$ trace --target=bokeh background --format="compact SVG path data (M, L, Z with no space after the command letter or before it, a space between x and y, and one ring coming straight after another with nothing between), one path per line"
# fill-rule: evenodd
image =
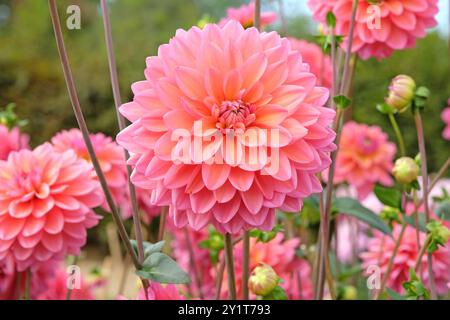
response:
M33 146L47 140L59 130L76 126L68 98L62 73L58 58L46 0L0 0L0 109L14 101L19 116L30 121L24 130L30 134ZM390 59L379 62L374 59L358 63L353 93L354 97L353 117L356 121L380 125L394 138L387 119L376 111L375 105L382 101L391 78L400 73L405 73L414 77L419 84L430 88L432 96L425 112L425 127L431 170L436 170L449 155L450 144L441 138L443 124L440 119L440 114L450 96L450 72L448 38L448 0L441 0L440 26L419 42L415 49L395 53ZM188 28L206 17L217 22L225 13L226 7L239 5L249 1L229 0L169 0L159 1L137 0L110 0L110 12L123 101L131 99L130 84L142 79L146 57L157 53L158 46L168 41L177 28ZM91 132L101 131L113 136L117 133L117 128L104 41L103 29L98 0L59 0L60 17L65 20L66 7L73 4L81 6L81 30L65 30L65 37L82 107L86 115ZM263 0L263 9L276 11L284 18L272 27L281 33L313 41L318 28L312 21L306 8L306 0ZM415 133L411 128L413 119L408 116L400 118L400 124L405 134L408 149L413 156L417 152Z

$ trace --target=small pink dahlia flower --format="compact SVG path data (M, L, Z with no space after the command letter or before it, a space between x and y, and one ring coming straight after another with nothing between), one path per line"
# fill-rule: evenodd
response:
M343 128L340 143L339 151L337 157L335 176L334 182L339 183L346 182L357 189L358 197L362 199L369 195L376 183L380 183L387 186L392 185L393 180L390 175L393 165L393 161L396 151L396 145L388 141L388 136L377 126L370 126L353 122L347 122Z
M310 70L317 78L319 84L324 86L331 89L333 78L333 70L332 63L330 57L324 54L322 50L317 44L308 42L304 40L299 40L292 38L290 38L292 48L299 51L301 54L304 62L310 66Z
M448 107L445 108L441 114L441 117L446 126L442 134L443 138L447 140L450 140L450 98L448 101Z
M81 247L86 243L86 229L96 226L99 218L91 209L101 204L102 199L101 192L93 174L92 168L87 162L79 160L73 151L69 151L62 153L55 151L51 145L47 143L32 150L23 150L11 153L6 161L0 161L0 260L10 253L13 254L19 271L34 267L52 259L61 259L67 254L78 255Z
M410 268L413 267L417 258L419 251L417 244L417 233L415 228L408 226L406 229L397 254L395 258L390 276L387 283L388 287L398 292L403 292L402 282L408 281ZM381 268L381 276L386 272L388 263L394 250L395 242L399 235L401 227L400 225L395 225L393 233L394 239L384 235L379 232L375 233L374 237L369 240L367 251L360 254L360 256L363 261L363 267L367 268L372 265L379 265ZM436 284L437 294L446 294L449 290L446 284L450 281L450 245L448 242L445 247L440 247L437 251L432 254L433 258L433 272ZM427 255L423 256L421 268L425 285L428 285L429 276L427 266ZM420 233L420 243L423 244L426 237L425 233Z
M313 288L311 276L312 276L311 269L309 263L296 257L296 250L300 243L298 238L284 240L284 235L280 232L274 239L267 243L257 242L255 238L251 238L250 243L250 270L252 270L262 262L272 267L277 274L283 281L280 285L285 289L289 299L296 300L309 300L313 298ZM237 296L242 297L243 256L243 244L241 240L234 248L234 258ZM228 293L227 288L227 274L224 275L221 291L221 297L226 298Z
M250 4L244 4L238 8L227 8L227 16L220 21L218 25L224 26L228 21L233 20L238 22L245 28L249 28L254 26L255 10L255 4L253 0ZM262 11L260 21L262 29L266 26L271 24L276 21L277 17L275 12L263 12Z
M203 29L194 27L187 31L179 30L169 44L160 46L158 56L147 58L146 80L133 84L134 101L121 106L121 113L133 123L118 135L117 141L131 152L132 156L129 163L134 167L132 182L139 187L152 190L152 204L161 206L170 205L169 212L178 228L188 224L198 230L211 222L222 232L237 233L243 229L258 228L269 230L274 226L275 208L296 213L301 207L303 198L322 189L316 174L329 166L335 134L329 127L334 117L334 111L323 106L328 98L328 89L316 86L316 78L302 61L301 53L292 49L289 40L282 38L276 33L260 33L254 28L245 29L237 22L231 21L222 27L210 23Z
M148 299L145 295L144 289L140 290L136 298L132 300L186 300L185 297L179 294L176 286L172 284L164 285L155 282L151 282L148 289L147 293L148 295ZM126 297L120 296L117 300L128 300Z
M13 151L17 151L24 148L28 148L29 136L20 132L19 128L16 127L10 130L4 125L0 124L0 160L7 160L9 153Z
M110 138L101 133L90 134L90 138L111 192L116 203L120 208L124 217L127 218L131 216L131 208L127 186L127 176L125 159L123 149ZM72 150L77 154L78 158L83 159L90 162L90 158L80 130L75 128L62 131L54 136L51 141L56 151L63 152L68 150ZM110 209L105 199L102 206L106 211Z
M437 23L435 18L438 12L438 0L377 0L373 1L365 0L359 0L357 10L355 28L353 38L352 52L357 52L362 59L373 57L380 59L388 57L396 50L401 50L415 47L417 39L425 37L427 29L435 27ZM353 0L308 0L308 4L313 13L314 20L325 24L327 12L332 11L336 17L336 34L345 36L349 34ZM347 48L347 38L343 44L343 48Z

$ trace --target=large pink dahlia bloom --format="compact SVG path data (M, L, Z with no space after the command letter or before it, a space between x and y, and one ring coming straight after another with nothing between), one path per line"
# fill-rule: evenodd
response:
M28 148L28 143L29 139L28 135L21 133L17 127L10 130L4 125L0 124L0 160L7 160L9 153L13 151L17 151L24 148Z
M397 254L395 258L390 276L386 285L397 292L403 292L402 282L408 281L410 268L413 267L417 258L419 251L417 244L417 233L415 228L407 226ZM401 227L400 225L395 225L393 233L394 238L389 237L377 232L375 234L373 238L369 240L367 251L360 254L365 269L372 265L379 265L381 268L381 276L386 272L388 263L394 250L395 242L399 235ZM440 247L437 251L432 254L433 258L433 272L435 279L437 292L442 295L449 291L447 284L450 280L450 242L444 247ZM427 286L429 277L427 266L427 255L423 256L421 267L424 282ZM426 236L424 233L420 233L420 243L424 243Z
M319 83L327 88L331 88L332 84L333 69L332 65L331 58L323 53L322 49L316 44L303 40L299 40L294 38L290 38L292 48L299 51L301 54L304 62L310 66L310 70L317 78Z
M388 57L395 51L414 47L417 39L425 37L426 30L437 25L435 17L438 12L438 0L378 0L374 1L364 0L359 0L357 10L352 52L357 52L362 59L373 57L380 59ZM349 34L353 0L309 0L308 4L313 13L314 20L325 24L327 12L332 11L337 18L336 33L345 36ZM345 39L343 47L348 48Z
M448 101L448 107L445 108L441 114L441 117L446 126L442 134L443 138L447 140L450 140L450 98Z
M254 26L255 10L255 5L254 0L248 4L244 4L238 8L227 8L227 16L220 21L218 25L224 26L228 21L233 20L239 22L244 28L248 28ZM275 22L277 18L276 12L262 12L261 14L260 21L261 27L265 28L264 27Z
M335 176L334 182L339 183L346 182L358 190L358 198L363 199L369 195L376 183L380 183L387 186L392 185L393 181L390 175L393 165L393 161L396 151L396 145L388 141L388 136L377 126L370 126L353 122L347 122L343 128L340 143L339 151L337 157Z
M160 46L158 56L147 58L146 80L133 84L134 101L121 106L121 111L133 124L119 134L118 142L132 153L130 164L134 166L132 181L139 187L152 190L152 202L156 205L170 205L170 214L179 228L187 224L198 230L211 222L222 232L236 233L243 229L258 228L268 230L273 227L276 207L294 213L301 208L302 198L322 189L316 174L330 165L329 152L335 148L333 142L335 135L329 127L335 112L323 106L328 98L328 89L316 86L317 80L302 61L301 53L292 49L289 40L282 38L276 33L260 33L254 28L245 29L237 22L231 21L222 27L211 24L202 29L194 27L187 31L179 30L169 44Z
M59 259L68 254L78 255L81 247L86 243L86 229L95 226L99 218L91 209L100 206L102 199L101 192L93 174L92 168L87 162L79 160L73 151L69 151L62 153L56 152L50 144L46 143L33 150L23 150L11 153L6 161L0 161L0 260L10 253L13 254L19 271L39 265L51 259Z

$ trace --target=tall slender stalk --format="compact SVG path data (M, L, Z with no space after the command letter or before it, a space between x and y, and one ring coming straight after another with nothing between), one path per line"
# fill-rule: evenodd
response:
M119 128L121 131L125 129L126 123L124 117L120 114L119 109L122 103L118 78L116 61L114 51L111 27L108 9L106 0L100 0L102 10L105 38L110 74L112 88ZM131 182L131 176L132 170L131 166L127 164L128 187L129 191L132 210L132 215L136 237L138 256L139 262L142 264L144 260L144 253L142 233L137 199L135 187ZM129 154L128 151L124 149L125 158L126 162L129 158Z
M158 236L158 241L162 241L164 239L165 227L168 210L168 208L169 207L166 206L162 207L161 212L159 225Z
M250 245L250 236L248 231L245 231L243 238L243 268L242 279L243 297L244 301L249 299L249 292L248 283L250 270L250 261L249 257Z
M261 27L261 0L255 0L255 8L254 23L254 27L260 31Z
M189 232L187 228L184 228L185 238L185 239L189 254L189 261L191 272L192 272L194 276L195 284L197 287L198 293L201 300L205 299L204 298L202 291L202 287L201 276L200 276L198 268L197 269L195 254Z
M422 118L419 110L417 109L415 112L415 121L418 141L419 149L421 160L421 170L423 190L423 199L425 210L425 214L426 224L430 221L429 199L429 194L427 160L425 141L424 134ZM427 253L428 265L428 270L430 286L430 293L432 300L437 298L434 276L432 266L432 257L431 253Z
M393 129L395 133L398 144L399 145L400 153L401 157L406 156L406 151L403 137L401 133L400 129L394 116L392 113L389 113L388 116L391 123Z
M107 182L95 153L92 143L90 139L89 132L82 112L77 93L65 46L59 17L57 9L56 0L48 0L51 18L54 32L65 79L72 107L84 140L92 163L104 193L107 202L111 211L113 219L117 226L120 235L128 253L132 258L133 263L138 270L141 266L135 253L132 247L130 239L127 233L120 215L115 204L108 186Z
M231 234L227 233L225 235L225 239L224 243L225 245L224 249L225 251L225 257L227 273L228 295L230 300L236 300L236 288L235 277L234 264L233 249L233 245L232 241Z
M31 269L29 269L26 271L25 282L25 290L24 299L27 300L31 300L31 286L32 274Z

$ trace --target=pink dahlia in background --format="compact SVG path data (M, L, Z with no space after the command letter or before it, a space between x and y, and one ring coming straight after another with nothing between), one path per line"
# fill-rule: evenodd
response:
M79 160L72 150L62 153L55 151L51 145L47 143L32 150L23 150L11 153L6 161L0 161L0 260L5 258L10 252L14 257L18 270L23 271L29 267L33 269L51 259L61 259L67 254L78 255L82 246L86 243L86 229L96 226L99 218L91 209L101 204L102 199L101 192L93 174L92 168L87 162Z
M255 5L254 0L248 4L244 4L238 8L227 8L227 16L220 21L218 25L224 26L228 21L233 20L238 22L245 28L249 28L254 26L255 10ZM261 12L260 23L262 28L276 21L277 17L276 12Z
M427 29L435 27L437 23L435 18L438 12L438 0L413 0L409 1L391 0L381 0L377 1L359 0L358 4L353 41L352 52L356 52L363 59L374 57L380 59L388 57L396 50L401 50L415 47L417 39L425 37ZM336 34L345 36L349 34L353 0L308 0L308 4L313 13L314 20L325 24L327 12L332 11L336 17ZM347 48L347 38L343 44L343 48Z
M390 276L387 283L388 287L398 292L403 292L402 282L409 280L409 271L414 265L419 252L417 244L417 233L415 228L408 226L406 229L397 254L395 258ZM363 261L363 267L367 268L372 265L380 265L382 275L386 272L388 263L393 253L396 239L398 239L401 227L400 225L395 225L392 238L384 235L379 232L375 233L373 238L369 240L367 251L363 252L360 256ZM436 284L437 294L445 294L449 291L447 284L450 279L450 245L449 243L444 247L440 247L437 251L433 253L433 272ZM424 282L427 286L429 277L427 266L427 258L424 254L421 267ZM420 243L424 243L426 235L423 233L420 234Z
M28 148L29 136L20 132L19 128L16 127L10 130L4 125L0 124L0 160L7 160L9 153L13 151L17 151L24 148Z
M328 167L335 134L329 127L334 117L334 111L323 106L328 98L328 89L317 86L316 78L302 61L301 53L292 49L289 40L282 38L276 33L260 33L254 28L244 29L238 22L230 21L224 27L208 23L203 30L193 26L189 31L179 30L169 44L160 46L158 56L147 58L146 79L133 85L134 101L121 106L121 113L133 123L118 135L118 142L133 154L129 162L134 168L132 182L139 187L152 190L152 204L161 206L170 205L169 213L178 228L188 224L198 231L211 222L222 232L237 233L243 229L258 228L269 230L274 226L275 208L290 212L299 212L303 198L322 189L316 174Z
M124 152L122 148L114 142L111 138L106 136L101 132L96 134L91 134L90 138L111 192L116 203L120 207L123 217L127 218L131 216L131 207L127 185L127 176ZM90 158L80 130L76 128L62 131L54 136L51 141L54 146L56 151L63 152L69 150L73 150L79 158L90 162ZM106 210L110 210L105 198L102 207Z
M215 284L214 275L211 271L213 267L210 257L209 250L200 247L200 243L208 238L208 230L204 229L197 231L187 228L180 229L175 227L171 228L173 237L173 241L171 242L173 250L173 255L179 265L183 270L187 270L191 278L191 282L189 285L189 293L197 298L201 296L206 299L215 299ZM192 249L192 255L195 265L193 268L191 261L191 251ZM197 276L200 282L200 289L197 285Z
M147 292L148 296L148 299L146 298L144 290L142 289L134 300L185 300L184 296L180 295L175 285L171 284L166 285L162 285L159 283L151 282ZM129 300L124 297L120 295L119 300Z
M388 141L388 136L377 126L370 126L353 122L347 122L343 128L340 143L339 151L337 157L336 168L334 182L339 183L345 182L357 189L359 199L363 199L370 194L375 184L378 183L388 186L392 185L393 180L390 175L393 165L393 161L396 151L396 145Z
M45 284L46 289L34 298L37 300L67 300L68 287L69 275L64 269L60 267L56 272L55 276L45 279L40 280ZM71 289L70 300L94 300L94 290L98 284L94 283L87 283L83 277L81 277L78 282L79 287L75 286Z
M446 126L442 134L443 138L447 140L450 140L450 98L448 101L448 107L445 108L441 114L441 117Z
M289 299L294 299L308 300L313 298L313 288L311 276L312 276L311 269L309 263L304 260L297 258L296 251L301 241L297 238L285 240L283 233L278 233L274 239L267 243L257 242L255 238L251 238L250 243L250 270L252 270L262 262L272 267L277 274L284 282L280 284L286 291ZM234 257L237 297L242 298L243 246L242 241L234 246ZM227 276L225 272L222 283L221 292L222 298L226 298L228 293L227 286Z
M303 62L308 64L310 66L310 70L317 78L319 84L324 86L331 89L333 78L333 70L332 63L330 57L324 54L322 50L317 44L308 42L304 40L299 40L292 38L290 38L292 48L299 51L302 56Z

